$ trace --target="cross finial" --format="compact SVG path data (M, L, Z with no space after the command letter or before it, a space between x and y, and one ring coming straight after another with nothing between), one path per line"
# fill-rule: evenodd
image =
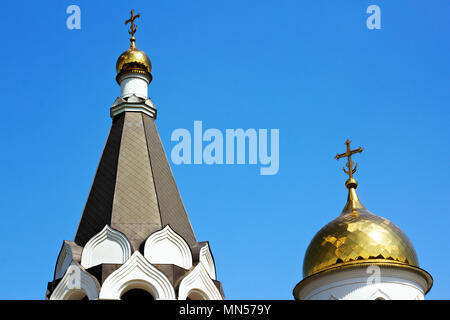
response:
M125 21L125 24L131 23L130 28L130 29L128 32L131 36L130 40L131 44L130 43L130 48L135 48L135 39L134 35L137 29L137 27L134 23L134 20L140 17L140 14L134 15L134 10L131 10L131 18Z
M346 174L348 174L349 178L346 182L350 182L356 185L356 180L353 179L353 175L356 171L357 169L357 165L356 163L354 169L353 166L354 162L350 159L353 154L360 153L364 150L362 147L360 147L354 150L351 150L350 145L351 142L348 138L346 142L345 141L346 147L346 152L341 154L337 154L334 158L338 160L343 157L347 157L347 163L346 165L348 169L348 172L344 167L343 169Z

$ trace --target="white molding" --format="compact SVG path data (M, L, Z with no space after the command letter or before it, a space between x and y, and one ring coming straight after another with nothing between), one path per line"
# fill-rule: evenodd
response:
M131 254L131 245L126 236L120 232L111 228L106 224L102 231L91 238L86 244L83 251L81 259L81 265L86 269L96 265L104 263L121 264L128 260Z
M82 247L79 246L72 242L64 241L62 247L58 256L55 268L54 276L54 280L59 279L63 277L67 269L70 265L72 261L80 262Z
M58 284L54 291L52 293L49 299L52 300L77 300L87 296L89 300L93 300L98 299L100 286L97 280L93 276L88 273L76 262L72 262L70 266L68 267L64 276Z
M143 289L151 293L156 300L175 300L175 292L173 286L165 275L148 262L145 258L139 251L135 251L131 257L118 269L108 276L104 282L100 291L100 299L120 299L122 294L131 289L138 288Z
M110 115L112 119L117 115L124 112L141 112L148 115L152 118L156 119L157 111L155 106L150 98L144 99L133 94L126 97L118 97L115 101L110 109Z
M116 115L117 115L124 112L141 112L147 115L152 118L156 118L156 110L148 107L144 104L140 105L130 104L125 103L115 107L111 108L110 114L113 119Z
M180 300L186 300L190 293L193 292L201 295L207 300L224 300L220 292L215 285L213 281L210 277L205 267L202 263L198 263L195 268L186 275L182 280L179 287L178 298Z
M391 300L391 298L383 291L381 289L377 289L370 297L369 299L371 300L375 300L381 298L384 300Z
M157 264L173 264L186 269L190 269L192 266L192 254L189 246L183 238L171 229L168 224L166 227L154 233L146 240L144 250L144 256L150 263Z
M216 270L214 260L209 246L207 243L202 247L201 248L199 254L199 260L205 267L208 272L209 276L214 280L216 280Z
M357 267L333 270L315 278L304 282L297 292L296 298L302 300L322 300L327 299L332 295L339 300L371 300L380 297L391 300L412 300L419 296L419 299L424 299L424 292L427 285L426 279L422 276L413 270L391 266L380 266L380 278L374 282L371 273L367 273L367 268Z

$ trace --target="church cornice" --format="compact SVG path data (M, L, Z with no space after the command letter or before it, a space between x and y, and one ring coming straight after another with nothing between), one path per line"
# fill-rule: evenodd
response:
M156 108L150 98L145 99L137 96L133 94L133 95L126 97L118 97L113 104L110 110L110 114L111 118L113 118L118 115L124 112L141 112L156 120L157 112Z

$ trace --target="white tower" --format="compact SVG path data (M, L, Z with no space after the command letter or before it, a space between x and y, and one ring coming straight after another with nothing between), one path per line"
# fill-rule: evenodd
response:
M306 252L303 267L303 273L304 279L298 283L294 290L294 297L299 300L339 300L343 299L358 300L423 300L426 293L430 290L433 281L431 275L419 267L417 255L411 243L405 234L395 225L387 219L374 215L365 208L359 200L356 193L357 183L353 176L356 170L351 159L352 155L363 151L362 147L351 151L349 139L346 141L347 149L346 153L336 155L336 159L343 157L348 157L347 170L343 170L350 176L345 185L348 189L348 198L346 206L340 215L321 229L313 238Z
M197 241L174 179L155 125L156 108L147 96L147 88L152 79L150 61L146 54L136 48L134 34L136 30L134 23L135 16L131 11L131 45L117 60L117 79L122 91L111 108L112 125L75 237L74 241L64 241L55 268L54 279L48 283L46 298L67 300L118 299L164 299L219 300L224 298L221 283L216 280L216 270L209 243Z

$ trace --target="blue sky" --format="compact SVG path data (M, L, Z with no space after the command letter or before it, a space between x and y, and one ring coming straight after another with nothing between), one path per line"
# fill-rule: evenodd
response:
M349 136L355 147L362 145L366 151L357 156L360 199L370 211L393 221L408 235L418 253L420 265L432 274L435 282L428 299L448 299L450 256L449 228L450 224L450 170L449 51L448 22L450 3L444 0L426 1L171 1L3 1L0 13L2 45L0 82L3 120L0 127L2 176L0 209L2 217L0 228L1 271L0 299L43 299L63 239L73 239L111 123L109 108L120 92L115 80L115 62L120 53L127 49L129 36L123 23L132 7L143 16L138 20L137 47L147 52L153 64L153 80L148 93L158 108L157 126L168 155L175 143L170 140L171 133L178 128L193 130L193 120L202 120L204 128L263 128L280 130L280 168L277 175L261 176L257 165L171 165L198 240L209 240L215 259L218 275L228 299L291 299L293 286L302 278L303 255L315 232L340 213L346 202L345 175L333 156L345 148L344 142ZM373 3L381 7L382 30L368 30L366 8ZM66 9L72 3L81 7L81 30L68 30Z

